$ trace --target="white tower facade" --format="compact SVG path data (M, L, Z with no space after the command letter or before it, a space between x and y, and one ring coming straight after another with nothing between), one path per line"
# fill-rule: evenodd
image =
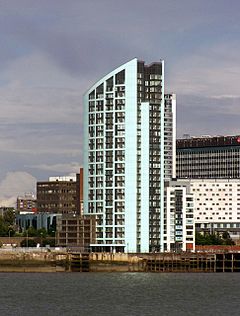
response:
M164 232L165 228L164 223L164 179L171 177L172 171L171 163L175 158L173 138L175 134L172 130L173 122L175 118L175 110L170 96L165 98L164 91L164 62L162 61L146 65L143 61L139 61L135 58L106 75L90 88L84 96L84 214L95 214L97 219L96 244L91 245L93 251L147 252L164 250Z

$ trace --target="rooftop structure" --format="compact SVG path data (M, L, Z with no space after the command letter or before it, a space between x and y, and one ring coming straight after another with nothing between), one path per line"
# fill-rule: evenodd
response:
M61 176L49 177L49 181L51 182L55 181L59 181L63 182L74 181L72 182L76 181L76 175L72 176Z

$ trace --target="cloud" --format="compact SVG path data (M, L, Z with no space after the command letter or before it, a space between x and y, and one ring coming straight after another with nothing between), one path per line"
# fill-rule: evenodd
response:
M212 97L223 96L234 96L240 97L239 85L240 77L240 56L238 52L240 48L240 43L235 41L230 41L224 45L221 43L210 45L199 50L198 53L186 57L179 62L169 76L169 84L173 90L180 94L183 94Z
M30 168L33 168L50 171L53 172L60 172L61 174L65 173L66 174L74 174L79 173L80 165L80 164L76 162L71 162L73 163L63 163L48 165L47 164L31 165L27 166Z
M103 0L80 1L76 0L44 0L40 1L28 0L1 1L0 26L3 31L0 40L0 139L1 163L0 179L4 179L7 171L14 172L18 170L45 179L54 172L75 172L82 160L82 95L90 86L105 74L135 56L148 62L164 58L166 62L166 90L177 93L178 106L178 132L201 133L231 133L238 130L239 122L238 110L239 106L240 57L238 53L240 48L239 39L239 16L240 2L231 0L231 6L224 0L213 1L171 0L151 0L147 2L142 0L121 1Z
M80 136L80 127L75 125L67 129L63 123L56 126L49 124L39 124L34 127L26 125L27 126L17 126L17 124L11 124L5 127L12 130L7 131L4 127L0 128L2 135L0 138L0 148L1 152L18 154L31 155L36 158L38 155L45 156L56 155L68 157L76 157L80 159L82 140Z
M0 82L0 104L1 108L0 119L0 149L2 154L7 153L12 160L7 162L10 166L6 167L5 172L11 170L17 159L25 160L27 165L30 158L37 163L49 163L50 155L56 159L56 163L60 162L64 159L77 159L81 160L81 146L82 141L81 134L82 112L82 92L85 82L84 78L77 80L64 72L49 61L47 57L42 54L32 54L17 59L2 72L3 83Z
M177 122L178 136L181 136L185 133L197 136L200 135L240 135L240 130L239 126L240 114L239 110L240 102L240 97L235 98L223 96L219 98L213 97L196 96L188 95L181 95L177 97Z
M239 95L231 95L225 94L227 95L215 95L214 97L214 95L210 98L220 100L232 99L232 100L240 98L239 97Z
M172 55L178 56L182 51L187 52L192 45L200 46L209 37L201 34L202 39L199 43L195 40L199 31L209 33L212 28L208 26L219 27L219 22L226 27L228 21L238 19L237 10L229 6L222 10L224 2L219 0L217 4L209 3L209 1L194 2L190 0L180 1L167 1L152 0L147 2L139 0L123 0L118 2L109 0L73 1L43 1L39 2L33 1L21 1L21 6L17 0L3 3L1 7L1 17L4 39L2 47L7 47L6 58L10 51L13 60L19 56L37 52L46 56L57 68L61 68L63 71L76 77L83 76L89 80L97 75L96 79L110 69L135 56L148 59L166 57L170 59ZM223 18L225 23L221 23Z
M30 174L26 172L18 171L14 172L8 172L5 177L1 182L0 185L0 205L3 206L16 206L16 202L17 196L22 195L27 192L35 192L36 182L36 178L35 178Z
M5 84L0 85L1 121L15 122L22 123L22 122L41 123L67 123L69 124L79 122L81 119L82 106L81 108L83 90L85 85L85 79L76 80L56 67L44 56L39 54L35 54L30 56L26 56L18 59L14 62L1 74L2 79Z

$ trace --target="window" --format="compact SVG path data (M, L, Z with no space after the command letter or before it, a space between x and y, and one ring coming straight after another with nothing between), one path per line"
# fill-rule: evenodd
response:
M116 74L115 77L115 84L124 84L125 82L125 70L122 70L122 71Z

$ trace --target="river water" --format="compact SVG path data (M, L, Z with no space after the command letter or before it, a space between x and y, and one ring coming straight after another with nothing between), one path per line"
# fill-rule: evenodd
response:
M156 316L161 315L205 315L240 315L240 274L234 273L151 273L0 273L0 315L28 316L47 315L71 315L96 316L101 315L108 316L123 315L127 316L144 315Z

